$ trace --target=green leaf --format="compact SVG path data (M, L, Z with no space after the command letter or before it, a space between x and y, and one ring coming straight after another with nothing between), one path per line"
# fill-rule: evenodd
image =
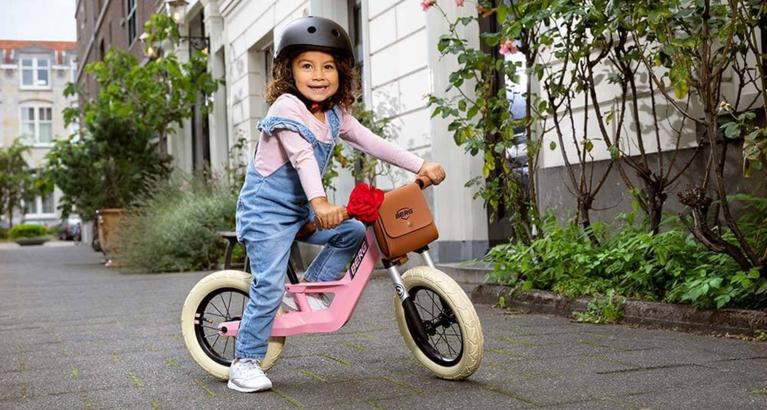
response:
M674 83L674 93L676 98L679 99L683 99L687 96L688 92L688 87L686 82L682 81L679 81Z
M557 147L557 146L556 142L552 141L551 141L549 145L550 150L552 150L552 151L556 149Z
M480 37L488 47L496 47L500 43L501 33L497 32L495 33L481 33Z
M620 152L617 146L613 144L608 149L610 156L612 160L616 160L619 158L620 154Z
M507 9L505 5L499 5L499 6L496 10L497 22L501 24L502 25L506 23L507 17Z

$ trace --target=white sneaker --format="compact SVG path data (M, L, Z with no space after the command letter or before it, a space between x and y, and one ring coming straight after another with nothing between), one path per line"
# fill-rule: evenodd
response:
M272 384L260 367L260 362L255 359L243 358L245 359L235 359L229 369L229 380L227 386L231 389L242 392L254 392L272 389Z
M322 293L317 294L307 294L306 299L311 310L324 310L328 308L331 301L327 294ZM288 311L297 311L298 309L297 304L293 296L285 291L282 301L283 310Z

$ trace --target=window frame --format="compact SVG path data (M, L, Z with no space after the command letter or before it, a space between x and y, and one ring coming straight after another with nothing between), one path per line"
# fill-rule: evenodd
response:
M27 219L47 219L56 217L56 208L57 206L55 198L54 192L44 195L35 195L33 203L35 208L33 213L28 212L28 205L31 205L25 200L23 201L24 218ZM51 212L44 212L43 208L44 204L43 196L51 198L52 210Z
M19 75L19 84L21 90L48 90L52 89L51 65L51 57L47 55L24 54L19 57L18 61ZM32 84L30 85L25 84L24 79L24 71L31 69L29 68L25 68L24 63L25 60L32 60ZM43 60L46 61L47 83L46 85L39 85L38 82L40 81L39 74L41 69L39 62Z
M126 0L126 15L125 19L127 28L128 43L130 47L135 41L138 36L137 13L137 8L138 0Z
M50 147L54 146L53 116L52 104L48 103L35 103L37 104L22 103L19 107L19 135L26 139L34 147ZM50 124L51 133L49 142L42 142L40 139L40 125L42 121ZM33 135L23 134L25 124L30 122L33 122ZM40 111L45 109L50 111L50 120L41 121ZM29 109L33 109L34 117L31 121L24 119L24 111Z

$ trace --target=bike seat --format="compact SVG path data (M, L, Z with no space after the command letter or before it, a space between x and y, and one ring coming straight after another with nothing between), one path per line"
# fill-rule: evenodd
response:
M312 235L317 229L317 227L315 223L307 221L299 230L296 235L295 239L298 240L304 239Z

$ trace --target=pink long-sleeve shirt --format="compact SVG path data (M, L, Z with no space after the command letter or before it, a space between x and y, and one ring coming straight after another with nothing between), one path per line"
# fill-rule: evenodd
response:
M281 129L271 134L262 132L255 156L255 169L265 178L289 161L296 170L307 199L326 196L319 168L311 144L294 130ZM400 147L377 136L347 112L342 113L339 137L355 148L398 167L417 173L425 160ZM330 127L327 121L323 122L316 118L296 96L289 94L282 94L270 107L267 116L274 116L294 120L305 125L320 141L330 143L332 139Z

